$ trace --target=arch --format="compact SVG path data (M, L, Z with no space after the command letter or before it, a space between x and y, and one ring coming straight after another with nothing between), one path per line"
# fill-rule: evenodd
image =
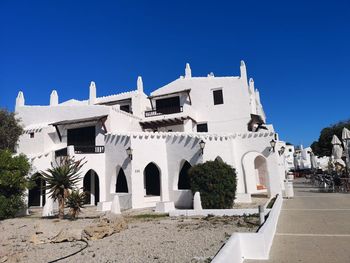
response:
M266 189L267 175L268 175L267 168L266 160L265 158L261 156L257 156L254 160L254 166L257 184L257 190L262 190Z
M83 191L87 192L88 194L86 200L86 204L95 205L99 202L100 196L99 178L97 173L92 169L90 169L85 175L83 181Z
M266 190L268 185L268 168L266 159L261 153L257 152L249 152L244 155L242 159L242 163L244 174L245 193L256 193L262 190Z
M145 167L144 172L144 183L145 195L148 196L160 196L160 170L157 165L152 162Z
M123 169L120 166L119 173L118 171L115 187L115 192L118 193L128 193L128 186L126 177Z
M192 167L190 163L187 161L186 160L183 164L181 169L179 173L178 184L178 189L181 190L186 190L190 189L190 182L188 174L189 169Z
M33 188L29 189L28 194L28 206L37 206L41 207L45 205L46 196L45 195L45 189L46 183L39 173L35 173L31 178L31 179L34 184Z
M224 162L222 158L219 156L218 155L215 159L215 161L218 161L223 163Z

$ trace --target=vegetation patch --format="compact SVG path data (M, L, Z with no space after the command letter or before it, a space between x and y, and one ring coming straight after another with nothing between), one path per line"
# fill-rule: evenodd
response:
M233 207L236 191L237 186L236 179L236 172L234 168L224 162L215 160L216 161L208 161L204 163L193 166L189 171L190 185L193 193L200 192L202 205L203 209L229 209Z

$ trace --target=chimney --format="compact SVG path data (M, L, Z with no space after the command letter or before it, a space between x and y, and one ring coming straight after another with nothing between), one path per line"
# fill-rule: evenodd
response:
M192 77L190 65L189 63L186 63L185 74L185 78L191 78Z
M15 111L16 109L17 111L17 108L25 105L25 101L23 92L21 91L20 90L16 99Z
M92 105L95 103L96 99L96 86L94 81L91 81L89 89L89 104Z
M144 93L143 92L143 84L142 77L140 76L138 76L137 81L137 89L140 94Z
M240 66L240 75L242 76L240 76L246 86L247 84L247 72L245 62L242 60L241 59Z
M58 104L58 95L56 90L54 90L51 92L50 99L50 106L57 106Z

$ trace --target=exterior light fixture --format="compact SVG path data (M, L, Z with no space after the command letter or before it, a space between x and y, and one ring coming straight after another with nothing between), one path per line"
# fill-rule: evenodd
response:
M279 155L281 156L285 151L285 147L283 146L282 146L279 151Z
M276 141L273 139L270 141L271 149L270 151L275 152Z
M201 151L202 156L203 155L205 146L205 143L202 139L199 143Z
M130 159L131 161L132 159L133 154L131 153L133 153L133 149L131 149L130 145L126 150L126 152L128 156Z

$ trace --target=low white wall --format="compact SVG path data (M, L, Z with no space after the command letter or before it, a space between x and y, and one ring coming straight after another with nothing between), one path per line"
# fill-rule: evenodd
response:
M169 216L206 216L210 215L217 216L241 216L246 215L257 214L259 209L255 208L257 209L210 209L196 210L190 209L192 210L174 210L169 212Z
M120 193L116 194L119 196L120 209L122 210L131 209L132 207L132 194L128 193Z
M215 263L227 262L236 263L242 263L246 259L254 259L265 260L269 258L269 254L272 244L273 240L276 230L277 224L283 201L282 196L278 195L266 221L257 233L234 233L229 239L219 252L214 258L212 262Z
M191 190L173 190L172 197L172 199L171 199L174 203L176 208L192 208L193 204L193 196Z

